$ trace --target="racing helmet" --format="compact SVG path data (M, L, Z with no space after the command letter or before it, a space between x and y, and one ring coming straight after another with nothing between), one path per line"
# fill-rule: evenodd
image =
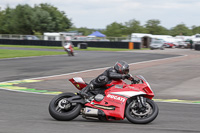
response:
M129 66L127 62L123 61L119 61L115 63L117 64L114 65L114 68L118 73L123 74L128 74L129 72Z

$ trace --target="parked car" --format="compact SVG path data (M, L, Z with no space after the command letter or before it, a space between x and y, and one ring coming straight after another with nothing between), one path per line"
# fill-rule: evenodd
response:
M164 50L165 48L164 41L162 40L153 40L150 45L150 48L151 50L156 49Z
M25 35L24 37L23 35L23 40L39 40L39 38L33 35Z
M175 48L175 44L171 43L164 43L165 47L168 48Z
M179 48L188 48L190 44L189 43L189 42L180 41L179 44Z

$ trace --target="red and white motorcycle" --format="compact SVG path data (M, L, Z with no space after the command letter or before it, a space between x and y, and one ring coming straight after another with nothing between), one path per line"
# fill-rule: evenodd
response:
M64 49L68 54L68 56L74 56L74 51L73 47L74 47L72 43L72 42L69 41L65 43L63 47Z
M107 88L103 94L99 94L86 98L82 97L79 93L73 94L75 93L63 93L53 98L49 105L49 112L52 117L57 120L64 121L68 121L73 119L80 115L87 119L98 119L103 121L116 120L122 120L126 118L131 122L137 124L146 124L151 122L157 117L159 110L157 104L151 99L155 96L149 84L142 75L137 76L139 82L135 84L133 79L130 85L121 80L114 80L110 83L105 86ZM80 90L87 86L83 79L79 77L74 77L76 78L69 79L73 84L76 88Z

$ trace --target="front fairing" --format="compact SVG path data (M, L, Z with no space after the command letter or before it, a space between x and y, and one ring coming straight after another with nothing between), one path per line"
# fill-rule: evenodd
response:
M150 99L152 99L154 97L154 93L153 90L152 90L150 85L146 79L141 75L137 75L136 77L142 81L142 82L141 86L140 84L135 84L138 85L139 85L140 89L141 90L142 90L146 93L146 97Z
M127 84L123 81L121 80L117 81L113 81L110 83L110 87L111 85L112 87L106 90L105 93L118 95L128 98L139 95L143 95L148 98L151 99L154 97L154 94L149 84L143 76L139 75L135 77L137 77L141 82L138 84Z
M150 99L154 96L153 92L149 88L147 84L149 82L146 82L144 78L140 77L137 77L141 79L142 83L140 84L132 84L130 85L121 80L113 81L109 84L107 86L111 87L105 91L105 96L103 100L99 102L98 102L94 100L89 103L86 104L86 107L87 106L103 110L106 115L107 116L111 116L120 119L124 119L124 114L127 100L131 97L142 95ZM112 110L113 106L115 108Z

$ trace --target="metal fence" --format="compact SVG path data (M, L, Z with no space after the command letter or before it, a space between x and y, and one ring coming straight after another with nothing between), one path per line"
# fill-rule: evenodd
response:
M27 35L11 34L0 34L0 39L5 39L22 40L39 40L56 41L61 41L61 37L59 36L58 38L54 36L37 35ZM71 36L71 40L74 41L101 41L108 42L106 41L115 42L130 42L131 40L131 38L129 37L105 37L103 38L82 36Z

